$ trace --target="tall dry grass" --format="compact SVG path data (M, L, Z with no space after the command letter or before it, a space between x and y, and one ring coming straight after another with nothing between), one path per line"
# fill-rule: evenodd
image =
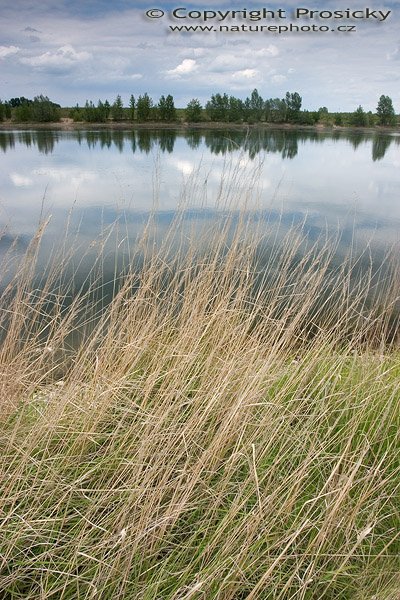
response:
M52 263L39 287L36 272L39 239L34 239L15 277L9 281L2 297L0 362L1 380L0 597L6 600L106 599L337 600L396 600L399 596L399 435L400 361L395 332L399 281L396 267L375 270L371 260L362 271L357 266L367 255L335 263L335 241L327 238L310 245L300 229L281 240L272 233L267 244L262 228L245 214L224 211L218 220L190 237L182 210L159 245L150 220L109 305L100 307L101 257L90 272L91 282L79 296Z

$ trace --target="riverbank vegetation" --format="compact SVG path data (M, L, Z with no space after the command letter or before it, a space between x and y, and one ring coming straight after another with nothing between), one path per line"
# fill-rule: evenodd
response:
M233 172L220 197L221 218L191 231L182 211L167 232L157 233L156 219L150 219L120 278L114 281L113 301L103 304L102 266L108 235L97 241L100 251L80 293L74 287L73 273L63 277L59 264L81 264L83 256L50 256L47 274L41 282L34 273L42 231L32 241L13 277L12 252L3 263L0 363L1 382L0 596L6 600L66 599L186 600L199 598L229 600L396 600L399 592L399 493L400 489L399 438L400 355L398 345L400 282L397 263L389 256L377 265L367 254L350 247L348 255L335 262L336 242L328 236L311 243L302 229L279 235L276 227L267 231L230 204L237 188ZM195 182L188 182L187 194L198 192Z
M157 103L146 93L137 96L131 95L128 106L124 107L122 99L119 94L112 103L107 100L97 102L87 101L82 108L78 105L70 109L63 109L43 95L30 100L23 97L12 99L4 103L0 101L0 121L7 119L18 123L31 122L57 122L64 116L76 122L95 123L118 122L143 123L217 123L246 124L269 123L313 126L317 125L359 127L389 126L394 127L399 124L390 96L381 95L375 113L365 111L361 105L351 113L337 112L332 114L325 105L317 110L302 109L302 98L298 92L287 92L284 98L274 98L264 99L255 88L252 93L244 100L225 93L215 93L203 107L197 98L192 99L184 109L176 109L173 95L161 96Z

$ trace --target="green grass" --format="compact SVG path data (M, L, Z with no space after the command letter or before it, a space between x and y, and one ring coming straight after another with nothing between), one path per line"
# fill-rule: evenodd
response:
M270 253L262 286L255 257L259 235L243 222L233 228L218 223L200 247L188 246L176 223L159 251L148 248L144 237L142 271L125 274L125 283L80 344L66 355L64 347L78 320L89 316L88 297L64 310L61 296L43 316L51 284L33 299L30 288L36 249L29 249L23 269L4 296L13 318L3 316L2 327L7 330L1 347L2 401L0 516L0 598L7 600L88 599L177 600L189 599L254 600L394 600L399 597L400 481L399 444L400 350L388 327L399 286L396 272L380 281L377 302L365 302L372 289L372 276L350 286L351 260L336 269L330 268L332 252L328 243L309 248L305 259L294 264L293 257L304 240L293 236Z

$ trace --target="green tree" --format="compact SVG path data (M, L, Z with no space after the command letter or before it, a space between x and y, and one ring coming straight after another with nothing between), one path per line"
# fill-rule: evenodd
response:
M263 99L260 95L257 89L254 89L250 97L248 104L250 111L250 115L249 115L251 119L257 122L261 121L264 113L264 108L265 104Z
M164 95L162 95L157 106L157 109L159 117L161 121L166 121L166 99Z
M166 103L167 119L169 121L175 121L177 117L177 114L174 102L173 96L169 94L166 99Z
M14 111L14 116L16 121L19 122L25 122L34 121L35 119L33 115L32 105L27 103L22 103L17 106Z
M158 108L159 118L163 121L170 122L176 120L176 111L172 95L168 95L166 98L163 94L160 99L158 104Z
M134 121L135 117L135 111L136 103L133 95L132 93L130 97L129 108L129 112L130 120L133 121Z
M237 98L232 96L229 97L228 118L229 122L241 122L244 117L244 104L242 100Z
M60 105L57 104L50 101L48 97L43 95L40 95L35 97L32 104L30 105L32 118L33 121L42 122L52 122L59 121L61 115L60 112ZM20 105L24 107L24 104Z
M376 118L372 111L368 111L368 113L366 113L366 122L367 126L371 127L375 126L376 120Z
M286 114L286 121L291 122L295 122L298 120L301 108L302 103L302 99L300 95L296 92L293 93L287 92L284 101L286 105L287 109Z
M105 122L107 118L107 111L105 107L105 105L99 98L98 103L96 109L96 113L97 121L100 122Z
M229 107L229 96L225 93L222 95L218 93L211 97L210 101L207 102L206 107L206 111L210 117L211 121L220 122L228 121Z
M4 104L4 108L5 118L7 119L11 119L12 113L11 108L11 104L10 106L9 102L5 102Z
M137 121L142 122L150 120L152 114L153 102L146 92L144 95L140 95L136 103L136 107Z
M106 99L104 103L104 108L106 119L108 119L110 115L111 110L111 106L108 100Z
M304 110L299 112L299 114L297 118L297 123L301 124L302 125L315 125L319 120L319 112L313 111Z
M362 106L360 104L359 107L353 112L351 116L350 121L353 126L366 126L367 122L367 118L364 110Z
M22 96L22 97L11 98L9 101L9 103L12 108L16 108L24 104L32 104L33 101L26 98Z
M314 113L316 117L316 122L321 122L326 124L330 122L329 116L329 112L326 106L324 106L319 108L317 112Z
M342 126L343 124L343 115L340 113L335 113L334 118L334 124L338 126Z
M193 99L189 101L185 110L185 117L188 122L200 122L202 119L202 106L198 99Z
M377 113L379 120L379 124L384 125L394 125L396 122L396 117L394 108L392 100L389 96L381 95L378 104L377 109Z
M123 119L123 103L120 95L118 94L111 108L111 114L114 121L119 121Z
M69 117L73 119L75 122L78 121L83 121L84 119L84 109L80 108L78 104L78 102L75 107L71 109L69 113Z
M273 99L271 98L265 102L265 109L266 121L276 123L281 123L286 120L287 106L285 100L277 98Z
M243 116L244 120L249 121L252 119L251 114L251 102L249 97L248 97L244 100L243 105Z
M92 101L90 101L90 103L87 99L85 105L83 112L83 117L86 122L96 122L95 107Z

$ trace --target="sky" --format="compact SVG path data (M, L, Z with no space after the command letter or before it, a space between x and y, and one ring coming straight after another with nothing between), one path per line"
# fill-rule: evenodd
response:
M381 3L377 0L361 2L290 0L274 3L245 0L166 1L159 0L40 0L0 0L0 99L5 100L20 96L31 98L42 93L63 106L83 105L88 100L108 99L111 103L119 93L127 106L131 93L136 97L146 92L157 102L161 94L173 94L177 107L183 107L194 97L205 103L213 93L223 92L244 98L256 87L264 98L283 97L287 91L301 93L304 108L314 110L324 105L331 111L353 111L361 104L365 110L375 111L380 95L385 94L392 98L396 111L400 113L400 1ZM224 18L223 22L215 18L205 22L198 14L205 10L224 13L235 10L257 11L263 8L275 12L275 17L257 21ZM328 31L277 32L269 31L219 31L219 26L287 26L291 24L303 27L326 27ZM367 7L372 11L392 12L384 21L374 18L328 19L330 11L365 11ZM218 31L173 32L168 27L179 25L197 26L208 24ZM322 12L325 18L293 17L297 8ZM166 13L162 18L148 18L145 13L152 8ZM349 32L330 31L340 25L354 26L357 30ZM178 8L182 9L177 14L186 18L174 18L171 13ZM278 9L284 11L285 18L278 18Z

